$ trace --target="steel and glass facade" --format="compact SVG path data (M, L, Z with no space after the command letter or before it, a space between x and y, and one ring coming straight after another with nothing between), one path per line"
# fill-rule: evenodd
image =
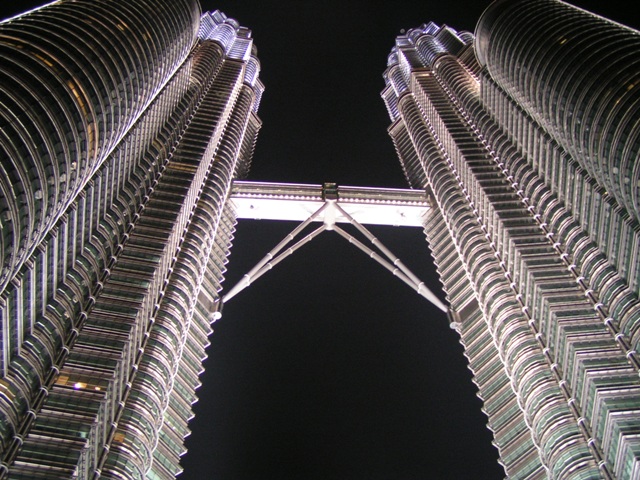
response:
M202 14L196 0L61 0L0 24L0 321L0 478L25 479L110 478L167 479L176 476L212 320L217 312L218 296L236 220L233 202L228 202L233 180L247 173L260 123L256 113L263 89L250 31L219 12ZM631 479L640 477L640 301L640 83L640 34L557 0L498 0L482 15L475 35L430 23L399 36L390 55L383 94L392 122L389 130L410 185L426 192L430 207L423 224L450 304L450 323L459 332L507 475L511 478Z
M427 191L433 204L424 227L449 302L451 324L459 333L508 478L634 479L640 477L640 393L638 344L640 339L640 233L638 201L640 174L638 151L640 143L640 33L557 0L498 0L481 16L475 35L428 23L399 36L390 55L382 94L392 121L389 131L410 185Z
M85 478L173 478L180 471L179 462L209 333L235 224L234 210L225 204L233 179L246 173L261 123L256 114L263 88L258 78L259 67L250 31L219 12L202 14L196 0L77 0L62 0L0 24L0 216L2 269L0 273L1 358L0 363L0 478L28 479Z

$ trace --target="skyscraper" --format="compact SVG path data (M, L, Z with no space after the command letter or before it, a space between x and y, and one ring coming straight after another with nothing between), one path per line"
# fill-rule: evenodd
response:
M62 0L0 24L2 67L0 74L0 248L3 264L0 279L0 313L2 320L2 356L0 360L0 478L173 478L178 471L189 418L235 221L225 201L233 179L247 172L260 122L256 114L263 88L258 78L259 66L250 31L219 12L201 14L198 1Z
M262 88L249 32L219 13L202 16L194 1L63 1L1 25L2 63L0 95L2 268L0 307L2 314L2 377L0 381L0 434L3 478L126 477L170 478L176 473L197 377L233 228L233 213L224 203L232 180L247 168L260 122L255 115ZM391 83L397 90L385 92L395 122L391 129L412 185L429 191L435 211L426 227L452 306L452 325L461 332L509 476L531 478L548 471L557 478L601 476L634 477L637 432L637 262L637 149L636 79L630 59L637 48L630 32L556 2L503 2L485 15L478 31L480 65L473 59L471 34L425 26L400 39ZM561 49L586 44L601 45L592 58ZM604 135L590 130L601 123ZM507 62L521 54L513 69Z
M640 478L640 393L638 344L640 321L640 207L640 83L639 33L557 0L498 0L485 11L474 35L429 22L398 37L388 60L383 97L392 121L389 131L410 185L429 192L433 208L424 227L449 301L451 325L459 332L505 471L510 478Z

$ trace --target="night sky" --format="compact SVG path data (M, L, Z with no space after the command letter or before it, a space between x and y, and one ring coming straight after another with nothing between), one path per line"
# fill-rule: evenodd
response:
M450 329L442 313L372 260L332 232L327 231L229 302L214 329L196 411L181 479L252 480L322 479L327 480L497 479L503 477L481 407L456 333ZM203 1L203 11L218 8L252 30L262 67L260 77L266 87L259 113L263 123L248 180L307 183L337 182L346 185L406 188L406 184L386 129L390 123L381 96L386 59L398 32L431 20L471 32L489 1L395 1L382 8L365 1L223 1ZM295 223L243 221L238 225L224 289L229 288L292 229ZM439 285L422 230L414 228L372 228L373 232L417 275L439 292ZM574 2L579 5L638 28L638 16L620 0ZM22 1L0 7L3 17L41 2Z

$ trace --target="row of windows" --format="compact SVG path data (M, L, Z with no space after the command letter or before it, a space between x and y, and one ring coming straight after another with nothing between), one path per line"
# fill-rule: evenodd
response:
M119 117L120 102L109 97L109 91L129 83L128 71L135 75L142 62L137 57L127 64L120 61L110 64L111 57L118 59L140 49L126 47L101 50L103 45L118 41L126 36L102 36L105 29L119 29L124 23L114 24L112 19L118 12L132 8L129 4L116 8L103 9L101 5L89 5L83 22L78 22L78 11L85 8L77 2L71 7L57 5L28 15L29 20L17 19L3 25L3 31L11 35L3 38L3 49L9 56L7 75L16 69L21 80L17 87L5 82L5 94L14 93L25 102L22 108L10 108L14 112L27 112L43 108L47 113L32 113L22 126L38 125L44 136L28 135L24 137L31 153L9 152L12 159L28 160L34 165L18 166L29 171L52 165L54 170L45 174L40 172L31 184L32 190L25 197L24 207L15 204L11 209L30 208L3 225L3 232L23 232L8 240L4 246L5 280L15 274L30 249L25 242L33 241L32 246L41 239L71 198L94 170L110 146L104 143L108 137L117 140L171 71L185 56L193 41L194 31L191 27L197 7L192 4L188 15L168 4L154 10L168 17L158 21L154 32L170 27L167 35L155 36L145 30L148 42L159 40L171 45L183 43L174 55L167 55L167 45L154 51L155 61L165 64L170 61L173 67L166 69L148 68L157 78L138 81L146 90L146 94L126 93L130 101L142 102L130 113L125 113L129 120ZM149 17L144 9L129 12L127 21L136 23L136 15L144 17L144 25L157 17ZM56 180L50 195L43 191L47 177ZM2 189L6 198L12 198L11 189ZM83 41L67 43L79 34ZM18 225L25 220L29 223L24 229ZM129 37L129 43L136 44L135 37ZM55 197L61 193L65 196L57 201ZM67 146L75 146L74 151L68 151ZM112 136L119 127L120 134ZM117 115L112 116L112 107Z
M493 343L493 339L481 315L473 321L469 318L462 318L462 339L474 378L480 390L479 394L485 401L485 410L489 415L489 425L496 439L496 445L501 453L501 461L509 475L530 475L537 471L544 471L515 396L511 389L509 380L505 374L503 365ZM455 270L454 265L458 264L457 255L448 237L446 227L440 224L441 218L435 211L431 214L429 223L425 226L427 235L446 291L451 292L451 279L459 279L459 283L467 283L464 272L460 275L451 275ZM511 400L505 404L500 398ZM514 455L509 454L515 450L520 453ZM524 430L514 427L519 424ZM474 294L470 291L466 296ZM434 222L438 222L437 228ZM506 397L499 393L505 393Z
M634 33L615 24L567 5L544 2L544 8L532 3L522 7L510 22L497 22L492 27L491 41L482 43L482 55L486 60L492 77L524 105L584 168L601 183L636 220L640 219L637 184L639 172L620 175L614 173L612 167L624 171L634 162L640 140L640 133L634 126L637 122L639 92L636 84L638 39Z
M615 274L612 268L605 263L599 260L597 255L593 256L594 246L585 241L577 241L581 238L584 240L584 234L575 234L580 232L570 222L566 222L566 213L564 218L560 216L554 217L548 214L546 218L551 218L550 224L552 229L558 232L557 238L566 239L567 251L573 251L573 261L578 264L591 280L591 287L600 292L600 299L610 306L610 312L616 311L615 318L622 324L635 331L633 319L635 315L631 306L634 302L629 303L626 299L627 310L620 310L613 306L620 303L631 294L623 291L619 286L620 279L615 280L610 276ZM593 202L599 207L601 203L598 197L591 197ZM612 234L608 239L614 237L613 243L618 247L617 234ZM588 209L592 212L598 213L597 207L591 208L592 203L584 209ZM609 224L605 221L599 221L600 226ZM605 212L609 204L605 204L604 210ZM549 207L553 207L553 203L548 203Z
M541 318L555 318L551 315L551 311L544 311L544 312L541 316ZM611 343L612 343L610 339L605 339L606 343L608 347L612 347ZM597 347L597 345L593 344L593 340L588 344L589 348ZM575 307L575 301L571 303L571 308L574 309ZM564 299L559 296L559 299L564 302L568 301ZM560 347L561 350L565 349L562 345L565 342L562 342ZM627 370L631 370L628 364L626 366ZM593 317L593 313L591 313L590 316ZM527 295L531 297L531 294ZM600 331L603 328L599 328ZM592 415L588 415L586 416L590 416ZM535 313L535 308L534 311Z
M464 131L456 130L452 133L447 133L452 131L451 126L455 124L455 119L447 109L447 103L431 91L428 103L423 100L423 109L432 118L438 118L437 122L442 122L443 128L437 130L438 135L442 140L444 147L447 148L463 179L467 180L463 186L471 192L468 196L473 199L475 203L482 205L477 209L481 212L479 215L479 220L486 222L494 221L494 230L505 232L509 230L506 226L508 223L504 218L497 217L491 212L496 212L499 205L494 202L485 201L488 197L487 192L491 189L491 194L499 192L496 188L503 188L499 180L494 187L491 183L494 180L488 180L484 185L482 180L478 180L478 176L482 178L481 174L482 170L474 169L469 175L469 165L457 157L458 152L466 150L464 146L458 150L458 143L464 136ZM539 271L540 267L546 268L550 268L549 273L555 275L554 271L560 274L559 278L573 293L574 298L577 297L576 293L578 292L573 281L566 273L563 265L555 254L549 255L549 244L547 243L546 251L538 262L535 257L522 264L520 269L523 271L529 271L536 262L541 263L535 276L529 276L527 282L532 290L524 297L530 299L534 302L541 292L540 288L551 280L546 278L545 269ZM474 262L473 258L478 258L477 252L472 255L467 255L470 263ZM574 422L573 427L573 434L566 438L568 442L577 432ZM544 240L539 229L535 229L536 235ZM504 202L500 208L509 208L509 202ZM520 206L521 212L526 218L526 212L523 206ZM507 237L497 244L508 244ZM592 314L592 322L598 322L597 318ZM457 240L464 245L464 238L461 237ZM586 451L586 446L583 441L581 449ZM612 345L612 339L607 337L608 344ZM555 292L558 286L554 284L554 290L548 290L551 292ZM489 167L487 178L491 178L490 168ZM538 298L554 298L547 295ZM471 187L475 180L477 187ZM518 212L518 208L514 212L517 218ZM547 313L543 318L549 318L549 313ZM514 340L514 348L519 343ZM501 308L499 312L504 313L504 308ZM548 260L552 262L547 267ZM578 459L583 454L578 454ZM499 227L499 223L505 226ZM582 299L580 303L586 303ZM523 354L521 358L527 358ZM523 256L520 256L522 263ZM514 200L519 200L516 196ZM472 145L473 141L468 143ZM542 314L542 310L538 313Z
M503 112L498 116L504 122L511 137L522 148L528 159L552 190L570 211L573 216L589 234L590 238L599 246L629 285L636 293L640 293L640 263L638 259L638 250L635 246L640 242L640 229L603 189L598 186L575 161L561 151L540 128L512 103L503 92L501 95L493 84L489 81L483 83L485 96L489 108L495 112ZM527 128L516 130L510 126L516 119L518 124L523 124Z
M198 131L202 126L207 125L209 129L222 129L219 119L214 119L205 123L199 120L200 115L207 115L211 120L210 113L214 112L223 113L226 109L220 103L221 99L215 98L210 106L206 96L200 106L201 108L194 118L174 156L176 160L175 168L169 168L163 177L162 185L167 185L172 192L168 192L166 196L160 186L156 189L155 195L148 206L153 207L155 198L162 203L164 210L163 215L166 216L166 208L171 206L171 198L182 189L182 198L197 200L197 190L193 188L199 184L198 178L207 172L202 168L206 167L206 162L200 162L201 158L213 158L213 154L208 154L201 149L202 141L209 143L211 138L211 134L202 136ZM178 350L171 359L162 355L158 355L156 349L150 346L158 343L151 343L145 351L142 363L140 363L140 372L148 372L151 376L141 375L137 376L133 388L143 392L147 403L152 399L148 395L155 397L164 390L160 397L165 398L166 390L171 383L172 375L168 376L160 372L171 365L179 354ZM181 295L181 291L170 286L181 278L188 283L189 291L197 293L197 288L192 288L191 281L194 277L194 272L189 272L185 276L181 276L181 269L190 265L183 259L176 262L173 271L172 278L166 291L159 311L156 318L157 329L163 324L163 318L185 322L190 318L192 310L191 301ZM117 449L111 453L107 462L107 469L111 468L122 469L124 464L117 460L119 454ZM147 464L144 468L148 468L147 460L140 458L131 462L126 462L127 468L140 468ZM187 239L181 248L180 258L187 256L189 251L187 247L189 239L189 233L182 237ZM124 417L120 427L124 437L124 442L128 442L127 423ZM190 407L193 397L189 402L185 402L182 408L186 420L190 414ZM182 222L189 210L184 207L180 208L181 213L178 218L178 223ZM130 248L135 246L138 232L134 231L128 246ZM144 422L150 421L154 426L158 417L145 416ZM173 338L184 340L186 332L177 332ZM180 378L174 380L174 389L180 390ZM212 86L212 92L220 92L220 87L216 88L217 77ZM198 209L191 221L192 226L197 224ZM183 230L182 226L173 223L174 231L178 232ZM124 411L141 411L132 404ZM167 243L169 249L174 242L173 238L169 238ZM192 385L184 390L192 392L196 385ZM154 445L153 438L147 438L148 445ZM145 211L145 215L157 211L150 207L149 212ZM184 168L192 165L197 165L201 165L196 168ZM188 187L185 191L179 184L183 184ZM142 417L138 417L136 422L144 421ZM196 378L198 371L194 371L192 375ZM162 338L154 335L155 340ZM216 148L211 143L209 148ZM164 377L166 382L159 382ZM230 94L226 99L234 97ZM182 368L186 372L190 369ZM194 152L201 150L199 154ZM169 346L164 344L163 348ZM155 403L150 401L149 405ZM151 228L151 224L146 228ZM217 137L214 133L213 138ZM234 130L230 129L230 133Z
M489 390L486 395L481 390L481 394L485 401L485 408L488 409L490 419L490 425L495 414L506 401L515 402L515 396L510 384L506 382L505 386L498 392L491 394ZM441 208L445 209L447 215L451 215L451 226L455 226L454 230L463 228L459 215L453 210L449 210L446 204L453 205L452 195L454 190L447 190L446 196L441 196L445 192L438 187L434 187L434 192L442 203ZM464 236L454 231L456 238L455 243L460 245L462 249L468 250L469 244L465 242ZM461 255L468 261L473 258L480 259L479 252L461 251ZM439 177L429 175L432 182L437 182L443 186L446 184L442 183L442 172ZM487 361L496 358L495 353L488 350L488 355L481 357L487 359ZM475 355L470 357L472 365L477 361L481 361L480 357ZM429 169L434 171L429 174L436 172L430 164ZM465 230L471 234L470 239L473 238L472 231ZM415 126L409 122L409 129ZM487 275L487 270L483 270L483 275ZM530 441L530 435L527 440Z
M227 219L226 227L230 230L225 234L225 222L218 224L220 216L235 166L236 152L240 149L243 129L233 128L249 121L251 103L242 100L250 98L245 90L239 97L218 149L218 153L193 216L167 289L151 332L151 341L144 354L139 370L146 373L136 377L133 387L142 393L138 400L127 403L126 411L140 413L150 405L167 401L167 392L171 392L165 418L171 418L170 424L177 423L186 435L186 423L192 415L191 406L196 399L194 392L197 385L208 332L209 314L202 316L196 307L196 301L203 287L204 273L207 264L218 270L213 253L213 241L224 246L223 253L228 255L231 229ZM179 470L179 458L183 450L183 437L163 429L162 437L164 441L154 455L155 461L175 475ZM136 416L135 425L145 425L144 429L158 428L157 418L150 414ZM131 434L133 425L124 419L119 424L127 439ZM146 435L148 444L153 446L156 433ZM206 112L212 112L205 99L202 104ZM137 461L149 468L141 456ZM215 238L211 235L211 231L218 231ZM197 127L201 122L193 122ZM177 169L183 174L185 169Z
M567 227L567 223L564 221L562 215L557 217L561 220L557 221L562 224L563 221L564 223L564 227ZM597 279L599 274L596 274L593 270L593 272L594 284ZM606 227L607 223L605 222L599 222L600 225L604 224ZM547 207L553 206L553 203L549 203L548 202ZM600 205L600 203L596 201L595 205ZM549 209L552 213L554 210L550 208ZM575 184L571 181L571 185ZM557 209L556 207L556 211L560 211ZM564 219L565 217L566 219L566 213L565 215ZM604 293L603 291L603 295L604 297ZM598 207L593 207L596 208Z
M38 295L36 306L65 300L66 306L54 317L42 317L37 313L38 322L32 333L41 336L41 327L58 318L62 319L65 326L78 321L79 309L87 304L88 297L95 288L99 273L108 265L112 255L117 253L119 238L127 228L151 183L147 176L153 177L160 168L160 162L154 157L144 154L145 147L152 141L160 126L172 112L160 101L150 108L149 113L141 118L132 132L89 183L85 191L78 197L76 205L69 210L60 225L36 259L32 268L38 277L31 288L42 285L42 296ZM184 75L178 75L176 81L168 86L161 97L170 105L177 105L176 97L186 90L188 78ZM35 361L40 363L31 375L49 367L44 355L35 355ZM121 311L108 311L107 316L110 329L118 331L112 320L114 315L126 315L126 309ZM47 337L60 339L66 336L65 329L58 328L53 336L47 333ZM179 130L164 140L169 142L177 138ZM112 195L114 191L122 192L121 196ZM17 332L12 327L3 332ZM57 298L52 295L59 291ZM95 315L100 317L98 308ZM87 367L85 360L82 366Z
M111 192L124 189L131 179L138 180L132 176L128 178L121 174L113 175L112 171L120 172L124 170L123 164L128 164L126 168L131 172L135 167L137 161L131 161L127 154L137 153L128 147L133 143L140 146L135 150L139 150L144 146L136 139L141 136L135 134L130 137L133 141L127 140L123 149L117 151L112 158L111 164L106 166L90 183L87 189L70 208L49 240L47 248L36 254L35 261L23 274L23 279L20 283L23 292L18 296L28 301L23 301L23 308L9 308L14 315L22 317L28 323L21 333L15 333L17 345L32 328L34 316L45 303L44 299L51 295L61 280L74 271L69 268L82 259L77 256L91 240L91 233L95 225L98 225L101 215L112 215L114 202ZM34 294L29 292L44 278L48 280L37 299L33 299ZM123 211L130 211L136 204L129 198L120 205L127 205ZM153 133L142 121L141 126L145 136ZM110 227L105 224L108 236L112 234ZM94 270L93 265L87 265L88 271ZM77 280L81 286L85 276ZM31 312L31 315L22 315L24 311ZM17 350L8 350L9 354ZM4 332L12 332L13 328ZM123 224L117 228L122 229Z

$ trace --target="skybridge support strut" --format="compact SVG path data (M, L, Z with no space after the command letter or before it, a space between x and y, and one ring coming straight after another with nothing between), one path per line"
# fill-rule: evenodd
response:
M299 225L289 234L264 257L246 274L242 278L221 300L225 303L251 284L255 280L279 263L285 258L293 253L305 244L327 229L325 224L310 233L291 247L287 248L282 254L278 255L280 251L294 240L299 233L312 222L327 208L328 204L326 203L307 219Z
M337 191L335 184L325 184L321 195L324 201L318 209L309 216L269 252L221 299L224 304L284 259L312 240L325 230L333 230L388 270L430 302L444 312L448 309L426 286L414 273L377 238L348 212L340 206ZM345 220L353 225L382 255L338 226L336 222ZM322 221L323 224L292 245L288 247L304 229L315 221Z
M446 313L448 309L426 285L396 256L376 237L367 229L346 212L335 202L335 208L339 210L349 221L359 231L391 261L391 264L383 259L380 255L357 240L335 224L332 226L335 231L390 271L414 289L421 295L441 310Z

